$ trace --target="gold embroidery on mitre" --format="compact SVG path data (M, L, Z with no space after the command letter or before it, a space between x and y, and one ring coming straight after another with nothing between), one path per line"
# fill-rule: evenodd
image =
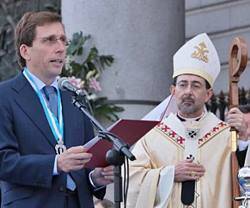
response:
M207 48L206 44L204 42L200 42L202 43L199 43L199 45L194 47L196 50L192 53L191 57L194 58L196 58L200 60L206 62L204 63L208 63L208 58L207 54L209 51Z

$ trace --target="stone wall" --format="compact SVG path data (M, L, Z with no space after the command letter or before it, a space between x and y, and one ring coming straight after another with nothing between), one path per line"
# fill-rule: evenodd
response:
M215 93L218 93L222 90L226 92L229 88L228 79L228 70L229 50L231 42L234 37L239 36L243 37L246 41L248 45L248 53L250 53L250 0L189 0L185 1L186 5L186 19L185 17L186 25L186 41L199 33L204 32L208 33L214 43L221 61L221 72L214 86ZM240 87L250 88L250 84L249 80L250 74L250 66L248 66L242 75L241 80L239 84Z
M91 34L97 47L102 54L113 54L115 60L110 70L106 70L102 75L101 80L103 91L103 95L108 96L110 102L121 105L126 110L120 114L120 118L126 118L137 119L142 117L156 105L157 101L163 100L169 93L169 88L172 78L172 56L184 42L184 17L185 13L183 0L125 0L121 1L113 0L106 1L100 0L91 1L83 0L76 0L73 2L66 0L62 0L62 14L68 36L69 37L75 32L83 31L86 34Z

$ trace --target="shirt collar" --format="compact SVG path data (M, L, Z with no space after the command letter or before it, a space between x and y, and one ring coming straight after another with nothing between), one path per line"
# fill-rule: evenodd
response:
M47 85L36 76L31 72L29 70L30 75L35 83L39 90L42 90L43 87ZM57 79L55 79L50 86L52 86L56 88L57 90L58 88L58 86ZM29 82L30 82L29 79L28 80L25 74L24 75Z

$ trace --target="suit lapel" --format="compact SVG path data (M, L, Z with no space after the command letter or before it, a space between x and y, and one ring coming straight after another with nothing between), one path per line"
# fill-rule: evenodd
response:
M43 109L39 99L29 82L26 79L22 73L16 77L18 78L13 86L13 91L14 89L17 93L15 100L17 104L30 119L34 124L37 128L44 136L53 147L56 145L56 141L51 130L47 120Z
M76 108L72 103L72 99L71 95L68 94L70 93L63 91L61 91L62 106L63 110L64 129L64 140L67 147L76 146L80 144L77 142L77 138L72 138L73 136L77 134L75 126L77 125L74 119L75 119L76 113L75 115ZM78 134L77 137L79 136ZM81 113L80 111L79 113Z

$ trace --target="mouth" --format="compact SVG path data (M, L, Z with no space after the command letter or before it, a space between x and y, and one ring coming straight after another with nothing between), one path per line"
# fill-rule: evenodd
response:
M183 104L186 105L184 104L190 105L194 103L194 100L188 99L186 99L182 101Z
M64 63L64 60L62 59L51 59L50 61L51 63L62 64Z

